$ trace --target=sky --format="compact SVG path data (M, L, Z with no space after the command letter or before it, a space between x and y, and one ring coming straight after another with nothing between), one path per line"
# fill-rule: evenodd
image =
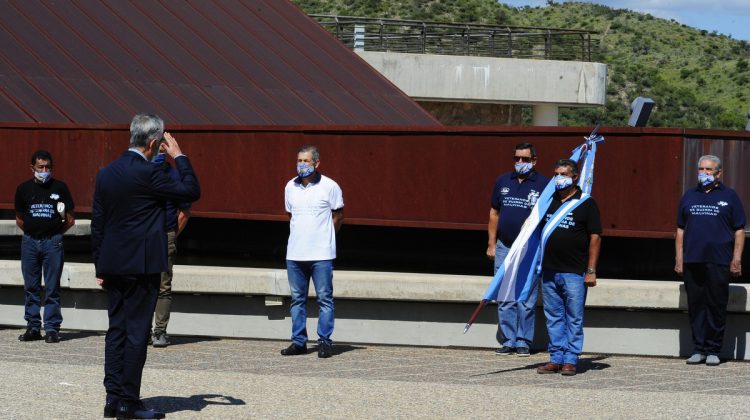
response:
M618 9L627 9L638 12L648 13L656 17L675 20L689 26L733 36L731 38L750 41L750 0L601 0L597 1L583 0L576 0L604 5ZM525 6L543 6L547 5L547 0L498 0L501 3L516 7ZM565 2L560 0L555 2Z

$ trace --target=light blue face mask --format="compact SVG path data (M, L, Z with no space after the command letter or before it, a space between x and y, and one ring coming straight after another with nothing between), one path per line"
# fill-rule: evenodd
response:
M39 183L44 184L48 182L51 178L52 173L49 171L46 172L34 171L34 176L37 181L39 181Z
M563 190L569 187L573 184L573 179L570 177L565 176L561 175L555 175L554 179L555 181L555 186L556 190Z
M309 176L313 174L315 170L315 169L314 165L310 164L309 165L305 163L297 163L296 169L299 176L304 178Z
M698 181L701 186L705 187L710 185L715 182L715 178L713 175L706 173L698 173Z
M523 175L528 173L532 170L533 166L534 165L530 162L519 162L515 164L515 172L520 175Z

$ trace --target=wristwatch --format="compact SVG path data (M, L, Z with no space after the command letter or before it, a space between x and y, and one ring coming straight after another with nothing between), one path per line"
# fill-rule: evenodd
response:
M596 272L595 268L589 267L586 272L588 274L595 274Z

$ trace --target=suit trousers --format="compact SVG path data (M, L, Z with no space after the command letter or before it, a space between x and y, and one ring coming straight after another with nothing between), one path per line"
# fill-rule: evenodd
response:
M694 346L693 353L720 355L727 319L727 308L729 293L729 266L722 266L710 263L684 263L683 278L688 300L688 310Z
M142 374L146 359L148 337L160 282L160 273L153 274L105 276L105 285L108 295L108 306L109 326L105 339L105 370L104 383L108 401L115 399L126 402L130 401L135 402L139 400Z

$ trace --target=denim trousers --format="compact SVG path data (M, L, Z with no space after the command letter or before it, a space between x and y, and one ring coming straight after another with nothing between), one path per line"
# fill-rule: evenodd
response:
M44 278L44 331L58 331L63 320L61 312L60 295L60 282L64 261L63 237L61 233L46 239L35 239L27 235L23 235L21 247L21 265L24 282L25 310L24 318L27 323L27 328L41 330L42 324L40 313L42 302L42 274Z
M538 287L533 287L530 292L527 301L523 302L512 301L510 302L498 302L498 330L496 336L498 342L503 346L514 348L522 347L529 348L533 340L536 311L536 304L538 296ZM499 240L497 240L496 247L494 269L495 274L508 254L510 249Z
M313 261L300 261L286 260L288 278L291 294L291 301L290 310L292 321L292 342L300 346L306 345L308 338L306 325L307 321L307 305L309 285L311 278L315 289L317 302L319 309L317 331L320 343L331 345L331 337L334 327L334 308L332 279L333 275L333 260Z
M544 310L549 338L548 350L550 354L550 362L558 364L576 364L581 353L584 339L583 325L584 309L587 292L583 274L543 271L542 276L542 290Z

